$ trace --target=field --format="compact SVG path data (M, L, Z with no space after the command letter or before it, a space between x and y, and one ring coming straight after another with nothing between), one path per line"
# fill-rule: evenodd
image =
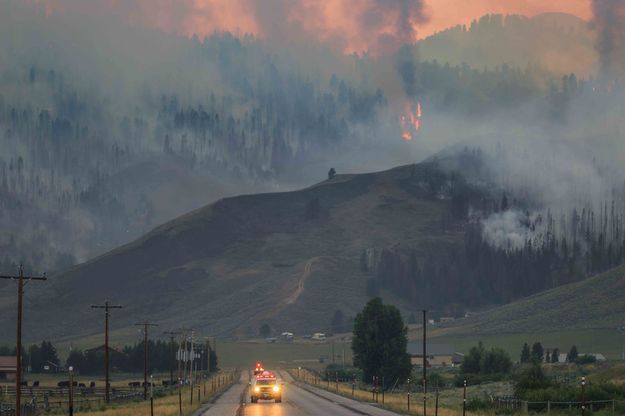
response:
M77 415L119 416L150 415L149 401L143 401L141 396L142 388L132 389L138 395L105 405L102 392L83 396L76 387L74 398L74 408ZM191 403L191 388L187 386L182 388L180 396L184 415L190 415L203 404L211 400L230 386L234 381L238 380L238 373L233 371L226 371L215 374L208 378L201 378L193 389L193 403ZM42 396L49 395L47 414L66 414L68 407L68 389L61 390L53 389L58 381L67 379L62 375L42 375L38 374L30 376L31 380L40 380L42 388L36 388L31 391L23 390L22 397L22 403L29 403L34 396L38 405L43 408L45 401ZM161 390L154 389L154 410L155 414L166 416L179 414L179 398L177 389ZM113 388L124 387L128 391L127 382L141 379L138 375L130 375L116 374L111 384ZM9 388L13 386L5 383L0 390L0 402L13 403L15 398L9 391L9 395L3 395L5 385ZM84 377L77 377L76 382L87 382L94 378Z
M291 368L300 366L317 369L324 368L327 364L332 363L332 351L334 347L334 362L342 363L343 350L345 351L346 363L351 363L352 359L351 347L349 343L335 343L333 348L332 343L301 342L285 343L271 343L259 341L257 342L228 342L218 343L217 348L219 359L219 365L226 368L231 367L252 368L256 361L261 361L266 368Z
M322 389L361 401L373 402L373 395L370 389L358 386L353 389L351 383L328 383L317 380L312 373L305 371L290 370L290 374L296 379ZM383 397L380 392L377 397L378 403L384 403L384 407L402 414L412 414L417 415L422 414L423 398L422 393L417 392L414 386L410 396L410 411L408 411L408 392L387 392ZM432 389L427 395L427 413L432 414L438 414L444 416L453 416L462 412L462 406L463 388L452 388L443 390L439 394L439 405L437 413L435 408L436 396ZM487 383L480 385L467 387L467 398L483 398L492 395L506 395L511 393L510 383ZM467 412L467 415L477 415L478 413Z
M619 330L625 322L625 299L622 295L625 289L625 265L587 279L533 295L508 304L479 313L469 318L456 321L457 325L445 329L450 332L466 335L478 334L495 335L514 333L547 333L579 335L582 341L588 340L595 335L606 336L610 339L618 338ZM614 345L621 344L608 341L608 349L614 350ZM597 343L604 343L599 338Z

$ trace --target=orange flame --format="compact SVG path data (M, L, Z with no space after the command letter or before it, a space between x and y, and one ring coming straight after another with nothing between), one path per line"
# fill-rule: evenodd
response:
M414 112L412 110L410 105L406 106L405 114L401 116L400 121L401 119L402 136L401 134L402 139L407 141L412 140L414 136L419 130L421 126L422 111L420 102L417 102L416 108ZM406 123L408 119L409 123Z

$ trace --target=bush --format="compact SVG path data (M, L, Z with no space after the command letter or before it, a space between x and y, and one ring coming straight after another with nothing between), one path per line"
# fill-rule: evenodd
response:
M478 411L490 409L492 408L492 404L493 403L488 400L479 398L471 398L467 400L466 409L466 410L471 411Z
M487 382L493 382L502 381L508 378L506 375L500 373L498 374L466 374L460 373L456 375L453 383L455 387L462 387L465 379L467 381L467 385L475 385Z
M500 379L500 375L508 374L512 367L512 361L509 355L502 348L493 348L486 350L481 342L476 346L471 348L469 352L464 358L461 369L460 379L471 378L472 380L479 379L483 381L489 380ZM455 383L458 384L458 378Z
M596 362L597 360L595 356L591 355L583 355L577 357L574 362L579 365L591 364Z
M330 364L326 366L324 374L324 379L327 380L328 378L332 381L336 379L338 373L339 381L352 381L354 377L358 380L362 378L362 370L352 366L343 366L339 364Z

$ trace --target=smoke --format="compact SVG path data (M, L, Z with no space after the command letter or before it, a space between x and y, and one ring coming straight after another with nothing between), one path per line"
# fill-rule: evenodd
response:
M596 45L600 58L600 77L605 82L611 82L624 75L625 67L625 0L592 0L593 24L597 32L597 41Z
M517 210L509 210L493 214L481 221L482 227L482 234L486 241L491 245L509 250L517 250L523 248L527 241L532 241L541 236L544 231L540 219L540 215L535 213L533 214L524 213Z
M264 0L231 0L224 2L217 0L99 0L84 2L77 0L33 0L45 7L47 14L75 12L100 16L113 16L129 23L151 27L188 36L196 35L203 37L217 31L229 31L259 35L270 41L277 41L281 44L296 41L300 43L313 41L326 43L347 52L366 52L381 54L393 52L404 43L411 43L416 41L418 27L428 21L423 0Z

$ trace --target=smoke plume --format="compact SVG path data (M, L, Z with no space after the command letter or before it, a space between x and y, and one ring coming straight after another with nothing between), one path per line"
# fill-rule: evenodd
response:
M593 24L597 32L597 48L600 58L600 76L604 82L610 82L624 75L625 65L625 0L592 0Z

